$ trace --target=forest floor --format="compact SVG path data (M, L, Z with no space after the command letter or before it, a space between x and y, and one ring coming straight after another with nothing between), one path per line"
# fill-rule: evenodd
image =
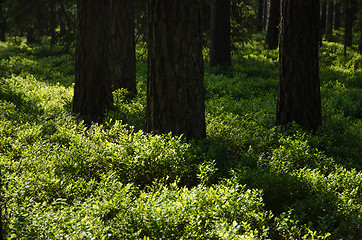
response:
M124 90L114 92L115 106L108 111L104 123L87 126L71 115L74 75L74 52L65 53L61 47L50 48L46 45L28 45L23 42L0 43L0 129L1 209L5 238L10 239L358 239L362 234L362 58L353 46L344 56L343 44L324 41L320 51L320 69L323 121L323 126L316 132L307 132L295 124L284 127L275 126L275 118L278 81L278 50L264 50L261 35L255 35L251 42L237 47L233 53L233 70L223 75L209 69L206 60L205 68L207 139L200 141L186 141L181 136L148 134L144 132L146 95L147 65L142 49L138 49L137 73L138 95L129 101Z

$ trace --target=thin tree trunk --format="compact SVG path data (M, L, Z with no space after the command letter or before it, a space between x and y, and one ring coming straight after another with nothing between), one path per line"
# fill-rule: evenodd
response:
M206 137L205 110L205 92L203 84L203 62L202 51L201 18L202 0L149 0L149 42L148 67L149 71L148 76L146 121L146 125L147 131L153 131L165 133L170 132L177 135L183 134L187 139L194 138L198 139Z
M267 25L266 35L266 39L265 44L268 49L274 49L278 48L279 33L280 13L280 0L270 0L269 11Z
M6 36L7 24L5 14L3 10L3 5L5 2L5 0L0 0L0 41L1 41L5 42L6 40Z
M353 5L354 7L354 5L352 0L345 0L345 27L344 46L344 53L345 55L347 51L347 47L348 47L352 46L353 32L354 13Z
M50 19L50 25L49 25L51 37L51 46L54 46L56 42L56 3L52 1L50 3L51 16Z
M326 24L327 10L327 6L325 1L324 0L321 4L321 8L320 12L321 10L320 17L320 46L322 46L323 36L325 32L326 28Z
M66 27L65 18L66 12L63 5L62 7L61 5L59 16L59 20L60 32L60 36L65 36L66 32Z
M319 71L319 59L318 55L319 49L318 45L319 39L319 1L311 0L298 1L292 0L282 0L282 10L281 37L279 55L280 62L279 73L279 92L277 106L277 116L276 123L279 125L285 125L294 121L305 128L313 130L317 129L322 123Z
M231 66L231 51L230 47L231 42L230 37L230 0L212 0L211 9L211 15L210 47L210 66L213 67L218 66L227 67Z
M334 29L336 29L336 30L340 28L341 24L341 3L339 2L338 1L335 5L334 10L335 8L334 21Z
M359 27L360 31L360 35L358 47L358 51L361 55L362 53L362 23L358 23L361 25Z
M333 22L334 14L334 0L329 0L327 7L327 13L326 30L326 38L328 41L332 41Z
M264 0L263 9L263 29L265 29L267 25L268 10L269 0Z
M257 31L262 31L263 27L263 14L264 4L264 0L257 0L258 4L257 21Z

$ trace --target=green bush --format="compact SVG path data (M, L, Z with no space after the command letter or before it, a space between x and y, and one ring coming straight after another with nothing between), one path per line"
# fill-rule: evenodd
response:
M11 43L0 43L0 155L2 216L6 239L357 239L362 233L361 159L362 139L361 104L361 58L352 48L349 55L343 56L343 46L339 43L324 43L320 55L323 126L315 132L307 132L294 123L283 127L275 127L275 108L277 96L278 52L263 49L261 34L254 39L234 51L232 74L216 75L205 65L207 139L200 141L186 141L182 136L149 134L144 132L147 78L147 65L143 45L138 46L137 83L138 95L131 97L123 90L114 91L114 106L107 112L104 123L86 125L71 115L74 73L74 53L65 53L61 48Z

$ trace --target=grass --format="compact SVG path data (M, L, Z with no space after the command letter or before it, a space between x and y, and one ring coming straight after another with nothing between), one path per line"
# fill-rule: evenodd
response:
M186 142L181 136L165 135L153 135L143 132L144 125L147 67L143 54L137 65L138 96L131 100L126 100L124 91L114 92L114 108L107 113L104 123L87 126L75 120L70 112L73 92L74 64L73 53L65 53L62 48L0 42L0 149L2 217L6 239L357 239L362 233L362 156L362 99L362 58L352 47L344 57L342 44L324 42L320 52L320 69L323 115L323 126L315 133L305 131L295 124L285 127L274 126L278 79L278 51L264 50L260 35L255 35L254 40L238 49L233 55L233 74L217 75L205 65L207 140Z

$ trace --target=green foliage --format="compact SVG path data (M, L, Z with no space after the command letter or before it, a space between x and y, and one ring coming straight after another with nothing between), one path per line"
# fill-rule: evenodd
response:
M108 111L104 123L86 125L70 115L73 91L74 61L72 55L57 47L29 46L21 39L16 43L0 43L0 161L2 188L1 193L2 216L6 239L356 239L361 235L362 209L362 165L361 158L362 140L361 103L361 60L352 48L349 55L343 57L343 46L338 43L324 43L321 52L321 82L323 113L323 126L316 132L307 132L294 123L282 128L274 126L278 79L278 52L263 49L262 35L254 35L254 40L236 49L233 58L233 74L216 75L207 68L205 73L207 137L204 141L186 141L183 137L170 134L152 135L144 132L147 72L146 55L142 55L145 46L138 45L137 83L138 95L130 98L125 90L114 91L114 107Z
M236 50L237 43L241 44L245 44L249 42L252 37L252 33L251 29L253 28L255 21L255 14L254 10L255 1L245 0L242 1L238 0L232 0L231 3L231 40L233 49Z

